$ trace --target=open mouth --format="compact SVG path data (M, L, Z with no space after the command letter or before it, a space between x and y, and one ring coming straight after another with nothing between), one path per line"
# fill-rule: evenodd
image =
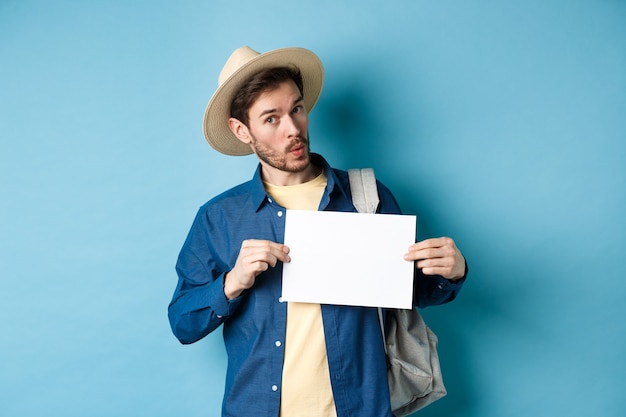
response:
M302 156L305 153L306 145L302 143L299 143L292 147L291 147L289 151L293 156L298 157Z

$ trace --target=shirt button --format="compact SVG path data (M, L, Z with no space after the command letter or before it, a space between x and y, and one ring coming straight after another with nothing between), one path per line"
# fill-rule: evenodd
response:
M278 386L277 385L273 385L272 387L272 391L276 392L278 390Z
M278 211L277 215L280 217L284 216L283 215L283 212L282 211Z
M280 347L282 345L281 341L276 341L275 344L276 347Z
M283 298L281 297L279 297L278 301L281 303L283 303Z
M272 199L268 197L268 202L271 203L273 202Z

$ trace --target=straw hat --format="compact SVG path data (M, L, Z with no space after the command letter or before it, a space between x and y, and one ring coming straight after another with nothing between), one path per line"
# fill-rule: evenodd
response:
M274 50L261 54L244 45L233 52L220 72L217 89L209 102L204 115L203 126L204 135L209 144L219 152L229 155L246 155L252 153L251 147L240 141L231 131L228 125L231 103L236 93L251 76L265 69L294 65L300 69L303 81L303 97L305 106L308 112L314 107L320 95L323 85L324 71L320 59L311 51L301 48L286 48Z

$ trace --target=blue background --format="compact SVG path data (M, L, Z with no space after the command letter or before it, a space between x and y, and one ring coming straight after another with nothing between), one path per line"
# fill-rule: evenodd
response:
M450 305L424 310L428 321L439 336L443 370L450 395L418 415L465 417L538 416L623 416L626 411L626 333L624 324L626 285L626 2L618 0L537 0L513 2L445 0L357 2L323 0L276 3L245 1L70 1L0 0L0 331L0 416L218 416L226 362L220 331L191 346L180 346L170 332L165 311L176 282L174 262L198 207L214 195L251 177L256 162L254 157L228 157L211 150L202 137L201 120L221 68L231 51L245 43L260 51L300 45L318 53L327 73L324 94L311 116L312 147L340 168L374 166L378 177L392 189L406 212L419 214L419 237L452 235L469 260L472 275L460 298Z

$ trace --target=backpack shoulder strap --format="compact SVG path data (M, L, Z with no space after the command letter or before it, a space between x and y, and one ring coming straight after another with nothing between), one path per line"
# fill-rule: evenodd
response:
M351 169L348 171L352 196L353 203L358 212L363 213L375 213L379 204L379 200L375 175L373 168L366 168L362 169Z
M374 171L372 168L365 168L363 169L351 169L348 171L352 196L353 204L359 213L375 213L379 204L379 199ZM377 310L385 351L387 354L387 349L383 311L380 307Z

